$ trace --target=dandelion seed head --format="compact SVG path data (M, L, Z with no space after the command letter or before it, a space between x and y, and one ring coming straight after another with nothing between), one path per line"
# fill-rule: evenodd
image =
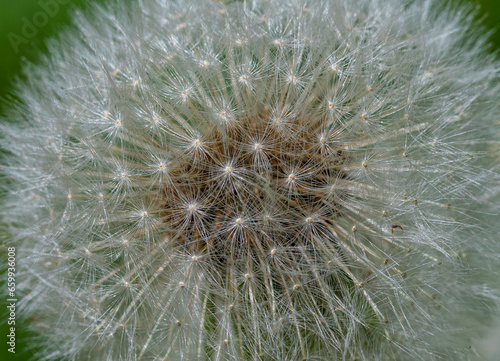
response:
M41 335L39 358L46 360L243 360L472 360L475 350L458 352L456 345L473 345L497 303L493 267L499 252L493 215L498 214L500 154L497 140L499 111L498 60L486 53L486 42L469 12L441 6L434 0L396 1L334 0L160 1L115 2L74 17L77 28L66 32L43 63L26 67L26 82L17 86L17 102L6 116L14 121L3 127L1 145L6 154L1 178L9 179L1 206L2 228L18 249L20 312Z

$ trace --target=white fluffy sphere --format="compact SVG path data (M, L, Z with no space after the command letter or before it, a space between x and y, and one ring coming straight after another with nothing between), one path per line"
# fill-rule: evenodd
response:
M46 341L40 344L40 359L109 361L216 360L330 361L335 360L468 360L480 357L472 345L500 297L491 282L499 255L493 196L498 192L498 161L493 152L498 143L499 63L488 52L480 30L473 30L470 12L437 5L435 0L315 0L219 2L195 0L138 0L127 5L117 2L76 17L77 28L54 40L42 65L26 67L27 81L17 87L18 103L12 108L3 127L4 173L9 180L1 215L18 253L21 313Z

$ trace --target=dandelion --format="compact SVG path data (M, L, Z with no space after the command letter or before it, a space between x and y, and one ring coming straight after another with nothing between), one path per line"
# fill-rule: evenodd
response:
M499 62L486 53L486 41L471 24L473 13L442 6L433 0L396 1L336 0L262 0L230 2L157 0L124 5L118 2L76 16L77 30L69 30L50 45L50 54L42 65L26 67L27 81L18 86L18 99L7 115L8 125L3 125L4 173L9 180L2 210L3 224L18 249L20 312L40 336L39 360L272 360L276 361L343 360L470 360L480 356L474 345L500 297L494 287L494 265L500 255L493 219L498 183L498 168Z

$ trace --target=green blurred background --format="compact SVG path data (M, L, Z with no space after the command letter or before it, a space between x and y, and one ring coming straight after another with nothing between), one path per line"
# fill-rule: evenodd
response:
M46 39L70 24L70 14L77 8L84 8L95 2L103 3L108 0L0 0L0 99L4 99L10 92L16 79L21 76L20 70L25 62L37 62L40 54L46 52L44 43ZM15 356L8 352L6 343L7 339L8 329L6 322L7 317L6 300L0 298L0 361L14 360L18 361L31 359L32 353L31 348L25 340L28 335L25 326L18 317L16 323L17 340ZM492 51L500 50L500 0L468 0L469 3L482 6L478 18L483 18L487 30L497 30L491 38ZM2 245L6 235L0 234L0 269L4 269L6 262L6 253ZM26 21L38 24L33 28L27 30ZM5 287L5 275L1 274L0 287ZM500 333L493 335L492 344L495 344L495 337L500 338ZM4 108L8 103L0 104L0 114ZM458 2L464 2L467 0L450 0ZM48 6L49 2L58 6ZM29 39L22 34L29 34ZM31 33L26 32L31 29Z

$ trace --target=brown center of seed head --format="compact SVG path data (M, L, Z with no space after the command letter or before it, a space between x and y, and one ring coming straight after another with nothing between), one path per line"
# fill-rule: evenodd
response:
M165 199L162 219L169 231L168 238L188 254L206 254L222 266L229 258L234 259L235 252L251 253L255 256L267 254L278 247L306 245L309 241L306 232L317 224L331 224L338 215L340 206L335 201L331 193L332 184L345 177L341 170L344 157L343 152L329 145L335 140L324 136L325 119L311 120L287 119L288 129L280 128L268 114L256 119L241 118L229 126L213 127L197 140L201 150L193 153L192 148L179 148L169 166L170 180L162 192Z

